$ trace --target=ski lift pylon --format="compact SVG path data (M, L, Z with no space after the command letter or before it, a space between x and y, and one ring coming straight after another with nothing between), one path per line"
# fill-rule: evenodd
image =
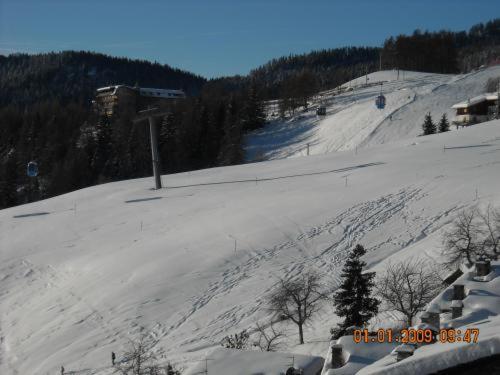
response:
M30 177L36 177L38 174L38 166L36 162L32 161L30 161L27 166L27 175Z

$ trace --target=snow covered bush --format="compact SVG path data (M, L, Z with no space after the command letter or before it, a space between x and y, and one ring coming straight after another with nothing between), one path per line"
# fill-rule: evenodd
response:
M224 347L230 349L244 349L247 347L247 343L249 338L249 333L247 333L245 329L239 333L240 334L236 333L234 335L230 335L226 336L221 340L220 344Z

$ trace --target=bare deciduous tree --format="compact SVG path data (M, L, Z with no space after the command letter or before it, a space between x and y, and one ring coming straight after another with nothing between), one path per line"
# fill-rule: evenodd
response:
M327 298L326 294L321 292L320 279L319 275L315 272L311 271L306 271L299 277L295 279L280 279L278 287L269 297L269 303L270 309L279 315L294 322L298 326L299 334L300 344L304 344L303 325L321 308L321 302Z
M162 370L158 364L156 356L152 349L155 347L158 341L147 333L143 333L137 340L130 340L128 350L123 354L124 360L116 365L117 369L124 375L158 375L162 374Z
M500 254L500 209L495 209L490 205L483 211L479 212L480 222L481 220L482 229L481 233L484 237L482 244L482 252L489 257L496 260Z
M441 286L441 281L437 274L429 269L429 267L422 261L411 261L402 262L395 264L389 264L384 274L378 279L377 286L377 294L385 303L386 310L394 310L404 315L407 326L411 326L416 314L424 309L427 304L438 294Z
M460 264L465 258L470 266L481 252L482 254L482 246L480 242L481 232L482 231L480 223L479 210L475 207L472 208L467 210L462 210L458 215L452 226L451 230L445 233L444 238L444 255L447 259L446 264L451 266Z
M278 350L281 344L280 339L284 337L284 332L276 330L273 323L270 324L268 328L256 322L256 329L258 333L258 341L254 344L258 347L263 351L274 351Z
M486 257L497 260L500 255L500 209L495 209L490 204L486 209L482 210L475 207L461 211L452 225L451 230L447 231L444 236L444 250L443 254L446 258L446 264L450 266L459 264L465 259L469 266L479 257Z

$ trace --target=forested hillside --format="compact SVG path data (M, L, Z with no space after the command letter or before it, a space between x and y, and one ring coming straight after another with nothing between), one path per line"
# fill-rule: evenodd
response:
M454 32L442 31L430 33L417 30L410 36L403 35L388 38L385 42L382 51L382 63L384 68L395 68L418 71L438 73L466 73L483 65L491 63L500 59L500 19L495 19L484 24L480 23L471 27L469 31Z
M144 87L183 89L188 95L187 99L174 105L169 116L163 119L160 128L160 150L163 174L242 162L241 138L244 130L259 127L264 120L255 89L248 87L230 95L213 83L208 84L204 78L159 64L113 57L87 52L63 52L34 55L14 55L0 58L0 208L45 198L99 183L148 176L151 172L148 124L134 124L132 120L135 114L126 112L112 118L99 118L90 104L96 88L112 84L138 84ZM26 177L26 166L29 161L37 161L40 173L36 179Z
M304 81L310 86L312 90L334 87L354 78L375 70L378 66L379 48L371 47L346 47L334 49L315 51L305 54L287 56L272 60L266 64L250 72L249 78L258 82L266 88L266 94L270 97L277 97L282 93L290 90L295 81Z
M0 208L48 197L98 183L145 176L151 173L148 133L144 124L132 124L132 112L110 119L99 119L91 109L91 101L96 88L112 84L123 84L162 88L183 89L190 97L173 107L171 115L163 120L160 131L160 149L163 174L243 162L242 139L246 131L258 128L264 124L263 100L280 99L284 111L307 105L309 97L318 91L335 87L353 78L378 70L381 56L382 67L441 73L464 72L500 60L500 18L487 23L473 26L469 31L457 32L442 31L433 33L416 31L410 36L402 35L386 39L383 47L345 47L277 58L243 76L227 77L208 80L188 72L151 62L112 57L96 53L71 51L33 55L21 54L0 57ZM38 161L40 178L29 180L24 171L29 160Z
M206 81L204 78L178 69L152 62L107 56L102 54L82 51L64 51L66 52L31 55L25 54L14 54L7 57L0 55L0 105L23 105L36 103L41 100L56 99L64 103L71 102L80 102L85 103L92 99L96 88L108 85L118 84L139 85L143 87L182 89L189 95L197 95Z

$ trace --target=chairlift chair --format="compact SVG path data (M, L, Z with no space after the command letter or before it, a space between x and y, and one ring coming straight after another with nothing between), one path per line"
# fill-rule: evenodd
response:
M377 108L380 109L384 109L386 104L386 99L384 95L380 94L381 95L377 96L375 103Z
M32 161L30 161L27 166L27 175L30 177L37 177L38 173L38 166L36 162Z
M382 87L383 83L380 83L380 92L379 96L377 96L375 103L377 108L380 109L384 109L386 104L386 99L384 95L382 93Z

